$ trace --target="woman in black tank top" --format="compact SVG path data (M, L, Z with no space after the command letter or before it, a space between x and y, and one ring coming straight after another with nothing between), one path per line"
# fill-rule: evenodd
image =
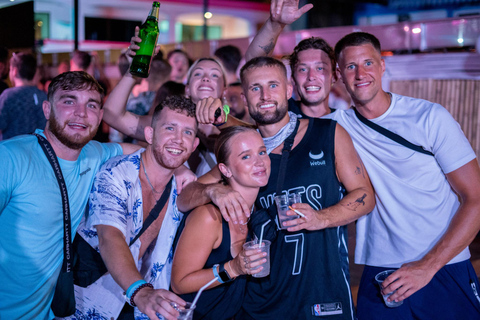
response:
M183 229L179 229L179 237L173 261L171 285L174 292L180 295L185 301L193 301L196 293L199 289L218 275L219 280L215 281L201 296L194 311L194 319L231 319L240 309L243 299L245 287L245 275L261 272L261 268L252 270L266 261L263 254L254 250L244 251L243 247L247 234L246 226L236 225L223 219L220 211L212 202L194 209L190 214L185 216ZM236 126L223 130L215 145L215 152L223 183L227 184L244 198L247 204L252 207L257 196L259 188L267 184L270 173L270 160L267 154L265 146L259 133L251 127Z

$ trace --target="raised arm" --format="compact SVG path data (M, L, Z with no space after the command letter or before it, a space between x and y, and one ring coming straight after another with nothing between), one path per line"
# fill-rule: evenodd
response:
M480 203L478 200L478 195L480 191L480 170L476 158L458 169L445 175L451 186L460 198L461 204L451 221L446 232L429 252L420 260L405 264L398 270L386 279L383 284L384 288L389 287L384 291L388 293L398 288L398 291L391 295L389 299L402 301L428 284L436 273L471 243L479 231L480 227Z
M112 91L105 102L103 120L110 126L124 134L139 140L145 141L144 131L145 127L151 125L152 119L151 115L139 116L127 111L126 110L126 104L130 93L136 83L136 79L128 71L122 78L117 85ZM127 55L131 57L135 56L136 52L135 51L139 49L139 46L135 44L142 40L138 37L138 26L135 31L135 35L132 39Z
M291 24L312 8L313 8L313 4L307 4L299 9L299 0L271 0L270 16L256 35L252 42L249 46L245 54L245 60L247 61L255 57L271 55L280 34L283 30L285 26Z
M335 134L335 164L338 179L345 187L347 194L336 204L330 207L317 211L312 208L307 204L303 203L298 203L291 206L306 215L306 218L297 219L285 222L286 226L295 226L287 229L290 231L297 231L302 229L315 230L345 225L356 220L362 216L367 214L373 210L375 203L374 191L363 163L355 150L351 139L347 132L341 126L337 124ZM291 210L288 214L294 214Z

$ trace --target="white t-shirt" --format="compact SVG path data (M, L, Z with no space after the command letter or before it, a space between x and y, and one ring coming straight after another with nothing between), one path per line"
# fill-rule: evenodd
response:
M448 182L445 175L472 161L476 156L460 127L445 108L429 101L392 94L392 101L388 110L381 116L371 121L398 134L413 144L419 145L436 155L434 157L414 151L393 141L365 125L357 118L353 110L338 110L327 117L335 120L347 130L368 172L376 194L376 206L372 212L358 220L355 256L355 263L386 267L399 267L404 263L421 259L438 241L446 231L459 206L459 201ZM470 257L468 247L448 263L464 261Z

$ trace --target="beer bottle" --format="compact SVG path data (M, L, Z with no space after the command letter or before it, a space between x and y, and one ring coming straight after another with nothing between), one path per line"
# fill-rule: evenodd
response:
M158 22L160 3L156 1L152 4L152 8L145 22L141 26L139 32L139 36L142 40L141 42L136 44L141 48L137 50L132 62L130 69L131 74L138 77L147 78L149 74L150 65L156 45L159 33Z

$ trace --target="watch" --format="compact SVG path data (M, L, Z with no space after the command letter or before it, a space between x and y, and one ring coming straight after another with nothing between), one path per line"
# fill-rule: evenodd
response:
M220 278L223 282L223 283L232 281L233 280L229 274L228 273L224 266L224 264L220 264L219 267L218 274Z

